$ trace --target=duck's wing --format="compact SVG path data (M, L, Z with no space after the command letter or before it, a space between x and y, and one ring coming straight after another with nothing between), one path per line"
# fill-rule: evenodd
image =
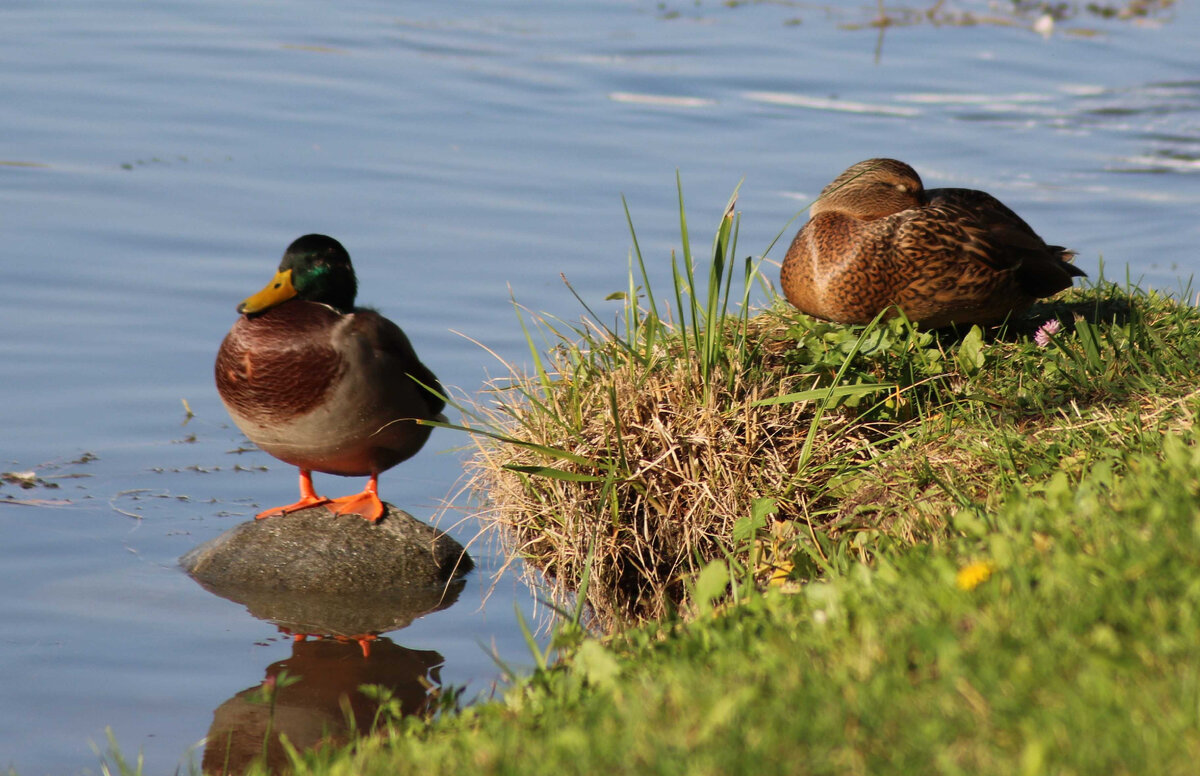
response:
M933 189L926 193L928 203L924 209L932 220L940 220L959 235L964 254L997 271L1013 272L1023 290L1035 298L1049 296L1070 286L1074 277L1087 275L1069 262L1075 254L1061 246L1049 245L1018 215L998 200L985 192L966 189Z
M934 189L927 192L927 204L920 210L923 218L934 223L941 223L948 239L960 244L966 255L998 271L1014 271L1029 253L1045 252L1049 246L1015 213L986 192L964 189Z
M376 311L368 308L356 308L351 325L355 334L363 339L379 357L389 363L388 369L396 378L418 383L417 392L428 411L427 418L435 418L445 406L443 398L445 392L437 377L420 360L407 337L400 327Z

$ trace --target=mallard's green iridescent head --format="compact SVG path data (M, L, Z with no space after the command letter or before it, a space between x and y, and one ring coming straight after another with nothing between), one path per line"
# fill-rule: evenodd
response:
M357 287L355 275L348 253L338 241L325 235L310 234L297 239L287 248L274 278L260 291L239 304L237 312L248 315L258 313L294 298L327 304L341 311L353 310Z

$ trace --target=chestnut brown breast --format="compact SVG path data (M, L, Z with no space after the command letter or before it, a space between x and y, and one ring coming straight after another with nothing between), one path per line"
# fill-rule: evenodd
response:
M219 394L229 409L244 418L261 423L278 423L306 414L328 398L346 366L327 337L342 315L325 305L301 300L292 300L257 315L240 317L222 343L215 363L215 376Z

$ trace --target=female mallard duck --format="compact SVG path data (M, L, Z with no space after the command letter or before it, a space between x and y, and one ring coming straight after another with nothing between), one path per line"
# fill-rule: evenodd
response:
M357 286L349 255L340 243L328 236L312 234L299 238L289 246L271 283L238 306L239 317L220 347L214 368L218 392L235 423L251 441L273 456L300 469L300 501L264 511L258 519L327 503L335 514L358 514L374 523L385 511L377 493L377 475L418 452L432 429L418 421L437 418L444 404L438 379L419 360L402 329L375 311L354 306ZM313 470L345 476L370 476L363 493L338 499L324 499L314 492L311 476Z
M908 164L892 159L870 159L853 165L827 186L810 209L810 219L793 240L782 265L781 284L788 301L807 314L841 323L866 323L891 305L900 308L908 318L930 329L953 324L994 324L1029 307L1036 298L1046 297L1071 286L1073 277L1086 275L1069 262L1074 252L1047 244L1016 214L986 192L966 189L924 189L920 177Z

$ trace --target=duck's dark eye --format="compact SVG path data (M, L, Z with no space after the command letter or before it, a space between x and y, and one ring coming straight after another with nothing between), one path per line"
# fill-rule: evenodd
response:
M274 285L274 289L278 289L281 287L281 283L277 283Z

